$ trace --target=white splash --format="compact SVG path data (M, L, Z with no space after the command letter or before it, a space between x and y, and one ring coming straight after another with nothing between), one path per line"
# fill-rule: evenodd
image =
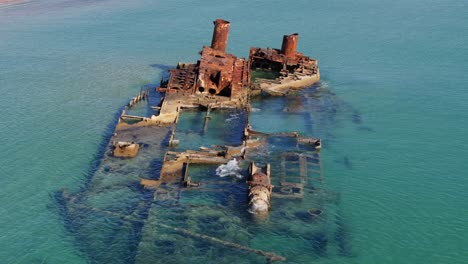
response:
M260 108L256 108L252 107L251 110L251 112L259 112L262 110Z
M227 162L229 163L220 165L216 170L216 174L221 177L234 176L240 179L241 178L243 178L243 176L239 173L241 169L239 166L239 162L235 159L233 159L229 161Z

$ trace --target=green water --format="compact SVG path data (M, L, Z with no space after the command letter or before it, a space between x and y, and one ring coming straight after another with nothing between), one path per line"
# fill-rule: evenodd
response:
M280 75L274 72L267 71L261 70L255 70L251 72L251 80L254 81L257 79L255 78L272 79L276 79Z
M162 74L179 61L195 61L202 46L210 44L213 18L222 17L232 22L228 51L246 57L250 46L279 48L283 34L299 32L298 50L319 60L322 77L321 85L289 98L268 98L253 102L258 111L252 113L253 129L267 131L299 131L307 135L323 137L322 158L327 189L340 195L337 211L349 236L351 256L342 257L332 252L327 256L315 256L305 244L294 244L287 235L268 246L269 251L288 252L281 247L297 245L296 263L320 262L326 263L468 263L468 227L467 164L468 148L464 140L468 124L466 108L468 78L465 72L468 65L466 3L460 0L438 1L317 1L296 1L292 3L277 1L196 2L192 1L96 1L34 0L29 3L0 9L0 103L5 108L0 123L3 147L0 157L0 258L2 263L45 263L144 262L152 256L142 254L122 260L123 248L130 252L132 226L118 225L119 232L110 237L115 223L97 217L86 233L75 234L68 229L57 209L53 194L64 187L77 192L89 183L99 151L112 131L116 113L147 83L158 83ZM225 249L211 249L198 242L192 242L194 250L198 247L215 261L223 252L227 262L262 262L263 258ZM107 206L140 199L133 190L118 192L96 202ZM251 246L261 248L271 236L251 228L256 237L230 236L233 241L251 240ZM163 261L169 259L173 252L163 242L154 256ZM226 225L234 230L245 228L244 223L233 218ZM201 213L189 211L190 223L200 223ZM92 250L84 248L79 236L94 239L87 245L96 245ZM161 211L162 215L178 217L181 211ZM136 175L121 179L130 186ZM211 219L220 219L225 212L219 211ZM167 235L166 240L177 241L178 237ZM141 237L142 241L155 242L151 237ZM195 254L192 262L203 261ZM147 108L140 108L141 113L150 113ZM301 225L291 223L291 229Z

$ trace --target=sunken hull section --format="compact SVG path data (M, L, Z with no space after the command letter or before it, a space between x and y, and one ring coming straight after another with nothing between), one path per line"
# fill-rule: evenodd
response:
M151 202L151 193L141 188L139 182L143 179L156 179L159 175L163 154L166 149L168 137L171 127L157 126L146 117L131 116L134 106L158 100L159 94L147 92L140 93L131 100L125 110L117 116L118 120L112 129L110 135L102 145L102 151L96 164L91 167L88 182L81 190L73 192L66 190L62 190L56 193L55 197L66 227L75 237L76 246L85 254L89 263L133 263L142 228Z
M164 80L153 90L143 90L131 100L119 117L111 138L105 145L105 152L84 189L75 193L62 192L58 195L66 225L75 236L79 247L88 257L90 263L237 263L242 251L242 261L250 263L269 263L277 261L289 261L295 263L307 263L316 258L338 250L336 245L334 223L336 200L334 195L324 191L320 153L316 138L302 137L296 132L275 134L253 131L249 118L251 113L250 96L255 88L251 87L251 67L270 69L285 74L286 78L301 71L319 80L317 62L296 52L297 35L286 36L281 50L252 49L248 61L226 52L230 23L219 18L216 22L211 47L204 46L196 63L179 63L176 68L169 70L169 80ZM298 244L305 254L283 248L284 236ZM136 115L133 107L146 100L148 111L144 116ZM268 86L264 91L274 93L283 89ZM253 164L266 165L263 170Z

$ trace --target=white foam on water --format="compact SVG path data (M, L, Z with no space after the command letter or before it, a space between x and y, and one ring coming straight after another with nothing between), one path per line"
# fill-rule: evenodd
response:
M243 174L242 176L240 173L241 168L239 166L239 162L235 159L233 159L229 161L227 162L229 163L220 165L216 170L216 175L221 176L219 177L235 176L235 177L240 179L243 178Z
M252 107L251 110L251 112L259 112L262 110L260 108L256 108Z

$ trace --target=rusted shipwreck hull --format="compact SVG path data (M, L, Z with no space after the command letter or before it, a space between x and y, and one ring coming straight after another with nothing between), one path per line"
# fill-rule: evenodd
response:
M268 262L287 260L282 256L273 252L258 249L245 245L246 237L238 237L238 230L243 228L248 237L255 235L236 222L249 207L252 212L268 215L272 199L286 200L291 203L320 188L323 181L320 157L320 139L301 137L297 133L271 134L254 131L249 121L251 96L264 92L275 95L285 95L292 89L309 86L319 81L320 77L317 61L296 51L298 34L284 35L281 49L251 48L248 60L226 52L230 23L221 19L216 19L211 46L202 47L200 60L194 63L178 63L176 68L169 70L169 79L160 81L160 86L151 91L143 90L131 100L126 108L121 114L104 156L85 190L74 194L63 193L61 197L67 221L81 240L83 250L96 262L129 263L148 263L152 261L164 261L161 251L166 245L177 245L189 237L217 245L247 252L255 257L266 258ZM239 144L184 149L178 148L181 138L176 130L182 112L188 109L196 109L205 113L203 131L208 130L212 111L219 109L236 109L244 114L243 126L238 132ZM234 183L221 180L198 180L192 169L202 164L208 166L225 164L234 159L240 163L252 163L248 180ZM197 192L219 192L233 186L236 191L231 196L238 195L239 188L243 191L241 196L236 196L245 206L242 211L233 211L226 206L214 206L191 204L183 199ZM110 232L116 232L115 241L92 243L85 237L101 226L102 216L116 219L117 224ZM267 146L271 137L288 138L293 144L290 152L273 154L266 159L258 155L263 147ZM151 105L152 115L142 117L128 114L134 105L152 96L161 98L159 105ZM305 220L292 217L293 221L304 221L314 229L323 222L318 209L311 210L298 207L294 214L307 216ZM106 242L121 244L121 241L129 241L118 254L100 252L96 244L103 249ZM208 224L205 220L207 214L222 218L228 229L202 227ZM132 201L130 205L95 202L98 198L121 199L127 196ZM177 226L172 225L167 221L184 217L192 219L195 226L189 230L184 221L174 221ZM274 73L275 78L253 78L259 72ZM259 169L255 164L267 165L265 170ZM169 239L166 235L166 231L174 233ZM143 192L145 199L136 198ZM323 205L324 200L318 200L318 206ZM171 255L166 258L172 261L175 256ZM155 229L161 233L155 238ZM269 165L271 160L276 160L275 164ZM271 174L280 176L273 179ZM281 208L275 214L281 214ZM185 253L179 257L186 257Z

